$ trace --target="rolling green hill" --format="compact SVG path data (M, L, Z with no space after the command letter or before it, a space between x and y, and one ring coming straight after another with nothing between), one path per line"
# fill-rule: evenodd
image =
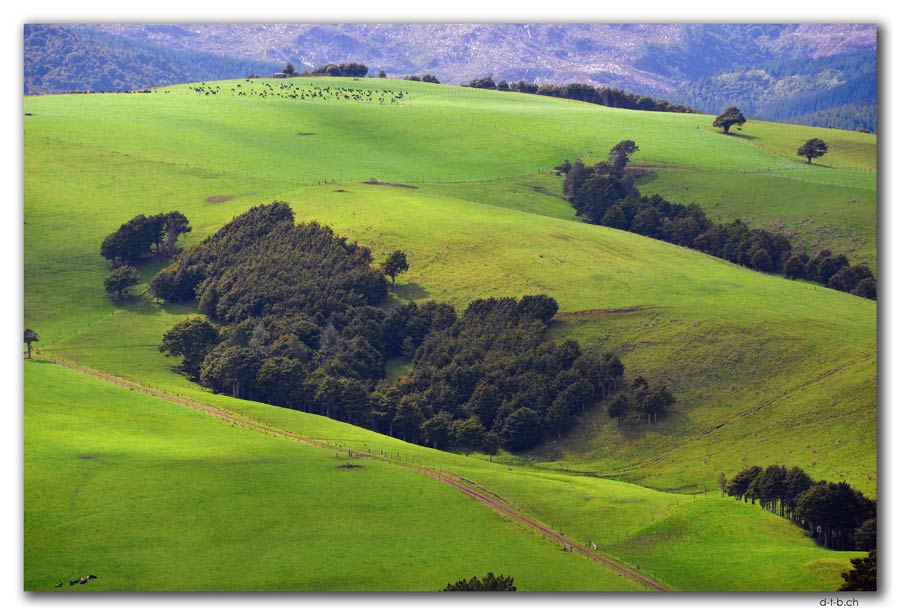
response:
M66 580L61 591L435 591L456 580L491 571L513 576L520 591L637 591L638 585L517 527L436 481L383 463L361 461L355 469L342 468L348 457L235 428L216 419L51 365L31 363L26 366L25 539L25 590L53 592L55 583ZM86 585L70 587L66 581L91 573L99 578Z
M442 484L399 466L359 459L248 430L195 411L50 364L35 362L26 364L25 516L25 589L51 592L55 583L94 573L99 579L75 591L133 591L431 591L483 568L513 576L520 591L640 591L641 587L508 521ZM730 499L669 494L619 482L511 467L416 446L325 418L207 394L216 403L247 420L313 441L384 455L402 465L450 471L472 485L478 485L586 546L592 542L620 561L643 570L674 590L793 591L835 586L854 553L824 552L784 519Z
M438 299L462 307L477 297L547 293L559 300L561 312L551 330L595 350L614 349L622 356L629 378L641 374L672 387L679 399L674 416L653 426L619 428L601 409L586 414L565 439L545 444L526 458L501 457L511 467L534 465L554 481L584 473L584 490L597 483L590 475L611 476L669 492L716 494L719 472L731 475L745 465L798 464L817 479L845 480L872 496L876 490L876 304L847 294L760 274L682 248L575 220L571 208L560 197L562 180L547 171L565 158L597 159L620 139L634 139L640 148L634 163L650 169L640 190L687 202L688 193L712 213L783 225L809 241L844 250L847 238L859 237L857 255L876 258L874 136L834 131L823 137L832 147L821 165L798 164L794 153L811 129L750 122L736 138L714 132L709 117L631 112L532 96L388 80L300 79L178 86L148 94L37 97L25 99L25 325L40 332L39 350L201 400L215 397L183 379L157 348L163 333L192 309L157 304L144 295L115 306L101 291L109 267L99 255L101 239L135 214L182 210L194 226L187 243L197 242L252 205L277 199L290 202L299 220L316 219L372 249L377 259L395 249L406 250L412 269L397 282L393 300ZM621 560L641 565L678 589L759 588L761 574L753 567L729 582L672 567L673 543L685 557L699 557L706 539L677 538L697 534L696 520L672 514L634 524L605 522L605 535L593 536L591 514L573 516L574 502L533 496L523 505L539 516L598 543ZM812 576L792 578L787 589L831 589L840 565L789 527L771 530L773 548L796 553ZM740 568L741 543L779 519L750 506L703 497L706 516L738 514L733 571ZM482 481L504 495L530 491L490 471ZM272 422L320 418L253 405ZM360 431L328 421L328 432L357 438ZM40 399L40 388L26 380L26 404ZM284 96L326 89L329 94L301 100ZM143 264L145 282L165 263ZM415 187L362 184L371 178ZM26 440L42 430L26 419ZM839 230L825 233L815 225L823 219ZM242 406L240 400L216 398L215 404ZM660 502L691 496L657 493ZM766 587L785 581L778 572Z

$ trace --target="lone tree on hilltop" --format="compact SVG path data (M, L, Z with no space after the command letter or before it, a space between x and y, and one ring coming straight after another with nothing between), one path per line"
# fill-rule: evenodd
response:
M109 295L115 295L117 300L122 300L131 287L141 283L141 279L139 271L134 266L122 266L116 268L112 272L104 281L104 288Z
M722 128L724 134L728 134L731 127L732 126L737 124L739 131L747 119L737 107L733 106L726 109L723 113L716 117L713 123L713 127Z
M39 339L38 335L34 330L25 328L24 333L24 342L27 347L27 358L30 359L32 358L32 344L40 340Z
M398 250L389 255L383 266L383 270L386 275L391 278L391 284L394 285L396 276L409 270L409 267L405 253Z
M517 590L512 577L496 576L490 571L486 576L481 579L474 577L470 579L463 579L448 585L441 591L509 591L513 592Z
M807 164L811 164L812 159L824 156L828 150L828 146L821 138L813 138L806 141L797 151L798 156L805 157L807 158Z

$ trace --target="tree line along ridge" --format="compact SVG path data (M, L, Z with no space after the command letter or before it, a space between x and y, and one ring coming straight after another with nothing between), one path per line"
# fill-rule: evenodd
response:
M795 249L786 234L750 227L739 219L726 223L713 223L702 208L694 202L688 205L670 202L659 195L642 196L635 185L636 175L627 169L631 155L640 150L633 140L622 140L611 149L607 158L588 168L580 159L572 163L567 160L555 167L556 174L564 175L563 194L572 204L579 218L590 223L628 231L696 250L761 272L782 274L789 279L804 279L869 299L877 299L877 281L868 266L861 263L851 264L847 256L823 250L812 256ZM824 155L827 145L810 140L798 150L804 156ZM730 110L725 118L714 121L726 131L732 125L747 121Z

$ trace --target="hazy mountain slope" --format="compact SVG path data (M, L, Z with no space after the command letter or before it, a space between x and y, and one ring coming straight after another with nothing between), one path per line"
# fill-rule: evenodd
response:
M127 91L160 85L221 78L243 76L253 73L268 73L278 67L274 64L252 59L236 59L217 54L163 47L102 33L51 25L26 25L24 29L24 94L64 93L75 91Z
M290 61L301 71L331 62L357 61L393 76L430 72L446 83L464 83L481 76L559 84L578 82L608 86L698 107L704 112L718 113L724 105L737 104L760 119L803 121L808 115L816 122L852 129L875 128L876 26L860 24L406 24L71 24L53 33L71 46L71 32L91 37L75 44L76 55L53 39L34 39L26 28L26 94L91 89L129 89L187 81L242 77L253 72L264 74ZM120 43L121 39L138 42L143 56L130 56ZM867 105L861 115L826 112L849 105ZM233 59L218 67L213 57L237 56L255 64L236 64ZM187 61L176 52L205 54L202 60ZM116 35L116 39L98 39L96 31Z

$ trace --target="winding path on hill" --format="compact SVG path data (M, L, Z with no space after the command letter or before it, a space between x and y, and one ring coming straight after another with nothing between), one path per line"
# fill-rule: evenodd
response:
M631 568L589 548L575 542L560 533L520 512L501 498L454 474L400 462L314 439L302 437L290 431L269 426L225 410L189 399L173 395L115 376L100 371L87 368L54 357L43 357L37 360L61 366L109 383L187 407L204 413L239 426L311 446L347 453L353 457L370 459L402 467L422 474L458 490L502 515L558 543L571 552L576 552L650 590L667 592L672 590L659 582Z

